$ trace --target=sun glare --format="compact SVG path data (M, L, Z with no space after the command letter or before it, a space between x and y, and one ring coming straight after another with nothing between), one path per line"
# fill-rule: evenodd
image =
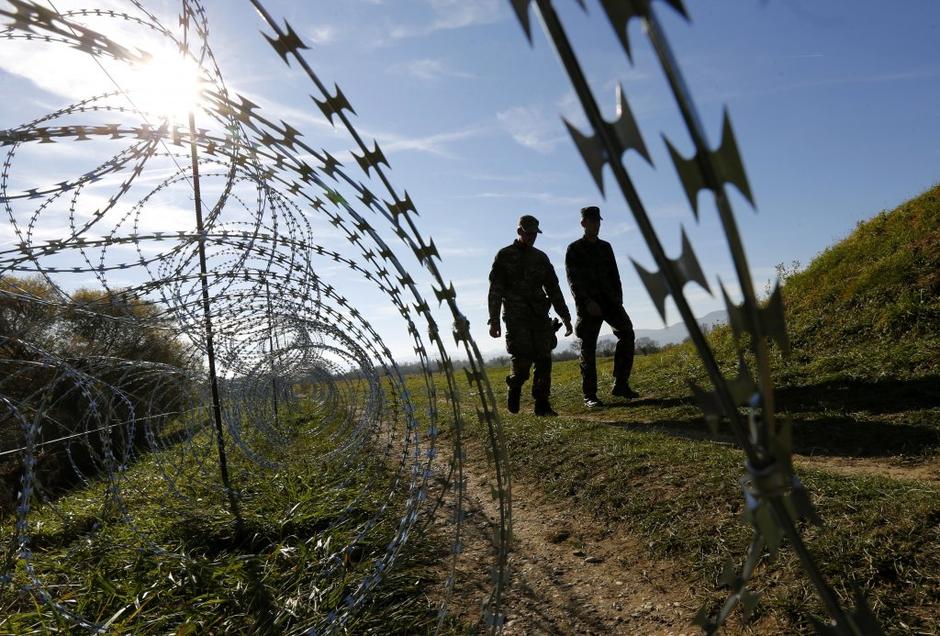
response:
M182 56L177 51L168 51L153 56L148 62L135 68L133 98L136 106L149 115L169 120L171 124L185 124L189 113L197 107L200 93L200 75L198 66L190 59Z

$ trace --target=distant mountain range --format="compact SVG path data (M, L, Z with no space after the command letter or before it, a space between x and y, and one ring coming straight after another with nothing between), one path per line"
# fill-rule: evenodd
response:
M661 346L682 342L688 335L688 331L684 323L679 322L660 329L635 329L635 335L637 339L645 337L657 342ZM718 325L723 325L727 323L727 312L723 310L717 310L698 318L698 323L706 329L710 329ZM555 351L565 351L575 339L573 336L568 338L559 338L559 344ZM614 336L609 333L598 338L599 347L605 343L615 341ZM610 330L605 322L604 330Z
M635 330L636 338L647 337L652 339L662 346L682 342L688 335L688 331L684 323L679 322L660 329L639 329ZM711 329L716 326L727 324L727 310L715 310L698 319L698 323L706 329ZM607 338L613 340L613 335Z

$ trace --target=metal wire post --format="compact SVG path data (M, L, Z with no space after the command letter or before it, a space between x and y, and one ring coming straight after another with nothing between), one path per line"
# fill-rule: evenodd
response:
M206 350L208 359L213 413L217 437L220 470L223 484L232 501L234 496L229 478L222 424L221 412L215 361L212 320L211 319L205 248L205 237L203 221L194 112L189 111L189 121L194 203L198 238L198 249L200 268L200 277L206 336Z
M271 307L271 299L270 295L269 282L265 280L267 307L268 331L269 339L272 392L274 419L275 426L279 425L277 386L276 370L274 358L275 346L275 339L273 327Z

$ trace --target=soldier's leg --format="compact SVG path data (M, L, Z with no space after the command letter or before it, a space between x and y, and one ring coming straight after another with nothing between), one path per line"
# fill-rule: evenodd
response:
M533 358L534 368L532 392L535 404L534 412L538 416L553 416L558 414L551 407L549 400L551 389L551 370L552 364L551 353L558 342L551 322L546 315L544 320L533 326Z
M551 354L536 357L533 361L534 365L532 392L532 396L536 401L549 398L551 389L551 369L552 365Z
M529 377L532 364L532 359L526 356L512 355L510 359L510 374L506 378L506 382L507 386L521 388Z
M522 326L514 324L507 324L506 335L507 350L510 354L510 375L506 377L506 383L508 387L507 407L510 412L517 413L519 409L520 398L523 385L529 377L533 359L531 344L531 337L527 329Z
M635 335L632 322L622 305L613 309L605 315L605 320L610 324L617 339L617 344L615 350L613 373L616 387L628 387L634 361L635 347Z
M579 363L582 380L582 391L584 397L596 397L597 389L596 360L596 344L602 322L600 318L589 316L579 316L576 323L575 334L581 341Z
M551 387L551 372L552 362L550 353L547 355L538 357L534 361L534 367L533 386L532 390L535 404L534 407L534 413L538 416L556 416L557 414L552 408L549 399Z

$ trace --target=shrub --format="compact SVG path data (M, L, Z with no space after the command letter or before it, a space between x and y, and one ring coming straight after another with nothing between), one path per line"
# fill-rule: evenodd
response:
M177 338L171 324L157 305L127 291L107 292L84 289L67 296L41 277L21 278L6 276L0 279L0 450L18 449L25 444L24 423L38 422L38 443L74 436L73 440L43 447L37 458L37 469L47 490L68 487L76 478L69 464L81 471L94 471L101 461L102 445L111 444L128 454L144 445L144 426L128 426L134 417L179 411L191 390L186 378L194 357ZM6 485L0 499L0 511L10 505L17 489L22 460L20 453L0 456L0 478ZM116 424L105 433L90 435L89 431Z

